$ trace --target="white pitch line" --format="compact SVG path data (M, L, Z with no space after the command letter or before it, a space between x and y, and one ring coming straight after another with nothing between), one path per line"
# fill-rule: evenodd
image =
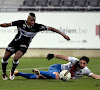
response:
M15 69L20 71L21 70L32 70L33 68L27 68L23 69ZM48 67L42 67L38 68L35 68L36 69L41 69L50 68ZM12 69L9 69L5 71L10 71ZM1 69L0 72L2 71Z

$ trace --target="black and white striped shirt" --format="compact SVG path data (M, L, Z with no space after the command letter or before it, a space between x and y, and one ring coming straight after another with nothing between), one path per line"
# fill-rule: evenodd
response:
M36 24L32 27L30 27L27 25L27 21L25 20L20 20L12 22L12 26L17 26L18 32L14 39L16 40L14 41L18 41L19 39L19 41L24 43L25 44L29 44L34 36L40 31L47 30L48 30L48 26L42 25L43 24L34 23Z

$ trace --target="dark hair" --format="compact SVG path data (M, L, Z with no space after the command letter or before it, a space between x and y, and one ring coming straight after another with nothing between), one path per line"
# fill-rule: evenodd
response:
M89 58L85 56L84 56L80 58L80 60L84 60L88 63L89 62Z
M30 16L35 17L35 14L33 13L29 13Z

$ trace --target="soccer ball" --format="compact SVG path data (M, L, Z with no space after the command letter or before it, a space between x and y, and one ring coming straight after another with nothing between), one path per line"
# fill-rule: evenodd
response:
M70 79L71 77L71 73L67 70L62 70L60 73L60 79L64 81L66 81Z

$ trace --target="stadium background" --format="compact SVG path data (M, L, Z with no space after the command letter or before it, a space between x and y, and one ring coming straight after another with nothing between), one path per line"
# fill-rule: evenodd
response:
M37 17L36 21L37 23L41 23L45 25L54 27L58 29L62 32L69 36L71 39L71 41L68 41L64 40L64 38L59 35L55 33L49 32L41 32L35 36L35 37L32 41L27 53L23 56L26 57L44 57L48 54L46 53L53 53L62 54L70 56L74 56L79 57L85 55L91 57L100 57L99 52L100 54L100 31L99 26L100 22L99 17L100 19L100 12L99 14L100 8L100 0L0 0L0 18L0 23L10 22L15 20L24 19L24 20L27 19L27 16L29 12L32 12L36 13L36 17ZM0 37L1 41L0 46L0 57L2 57L4 53L6 47L9 43L14 37L17 32L16 27L2 28L0 26Z

